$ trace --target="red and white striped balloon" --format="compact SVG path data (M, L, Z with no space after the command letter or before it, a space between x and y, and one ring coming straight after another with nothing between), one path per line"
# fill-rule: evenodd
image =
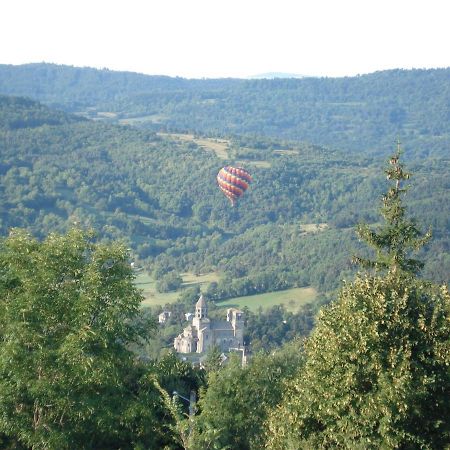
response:
M237 199L242 196L247 189L252 178L248 171L240 167L225 166L220 170L217 176L217 180L219 187L227 198L228 198L233 206L234 206Z

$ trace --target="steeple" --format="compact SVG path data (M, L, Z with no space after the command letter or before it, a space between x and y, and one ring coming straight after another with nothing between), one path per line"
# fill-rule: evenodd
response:
M202 294L196 304L196 310L195 317L201 319L206 318L207 316L208 309L206 300L204 298Z

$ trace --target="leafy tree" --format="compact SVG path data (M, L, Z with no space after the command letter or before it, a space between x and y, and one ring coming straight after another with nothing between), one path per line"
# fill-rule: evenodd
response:
M262 353L255 355L244 368L241 364L241 358L234 354L228 364L216 370L211 370L208 374L208 390L203 390L199 401L200 415L195 419L192 441L192 448L201 450L206 449L261 449L263 445L264 433L264 421L269 410L277 405L281 398L283 382L288 379L297 371L301 361L301 354L292 350L298 349L299 343L294 342L271 354Z
M40 243L23 231L15 230L0 245L0 441L15 448L54 449L83 448L109 449L139 446L158 446L164 434L159 422L164 413L160 395L149 378L145 366L138 362L127 346L147 339L154 326L153 322L141 319L139 309L142 298L135 286L126 248L117 244L105 245L92 243L91 234L75 229L64 236L52 234Z
M205 374L203 370L194 367L191 363L180 360L174 351L172 351L161 358L157 361L152 363L154 370L158 377L160 385L171 395L175 391L187 398L192 390L198 391L200 387L205 384Z
M181 287L183 281L181 276L177 273L174 270L162 276L157 282L156 285L156 289L160 292L166 292L175 291Z
M209 349L207 354L203 365L204 365L205 370L207 373L219 370L222 366L223 363L222 358L222 353L219 347L215 345Z
M294 339L294 338L305 337L309 334L313 327L314 321L321 304L325 302L325 298L321 298L312 303L306 304L300 307L297 313L288 312L283 305L277 305L265 310L260 310L256 312L247 311L245 314L246 322L244 341L250 345L251 351L256 352L260 350L268 351Z
M400 199L405 192L401 183L410 176L402 169L399 152L391 158L387 174L394 184L383 198L382 212L386 223L376 232L366 227L359 227L359 235L376 249L375 260L356 259L377 272L358 275L355 281L344 285L337 301L323 311L319 317L317 326L305 347L305 364L294 379L289 382L281 406L273 412L268 422L268 436L266 447L273 449L325 448L368 449L391 448L413 449L417 448L442 449L450 444L450 405L448 401L450 397L450 296L446 286L437 286L419 279L415 275L421 263L410 257L411 249L416 249L428 239L428 235L421 235L412 221L407 219Z

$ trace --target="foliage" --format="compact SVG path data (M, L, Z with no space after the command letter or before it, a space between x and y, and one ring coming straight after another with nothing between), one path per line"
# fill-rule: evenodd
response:
M181 276L175 272L172 271L162 276L156 283L156 288L158 292L168 292L177 290L182 286L183 280Z
M184 396L187 398L192 390L197 391L205 384L205 373L200 369L193 367L192 364L180 360L175 352L172 351L156 361L152 361L151 365L155 374L158 376L158 381L163 388L172 395L174 391Z
M39 127L43 125L59 125L84 121L85 119L75 116L65 114L61 112L55 111L43 105L38 104L30 99L0 95L0 128L10 130L25 128L32 128Z
M410 174L404 171L403 166L400 162L400 144L398 144L397 154L391 157L390 162L391 167L386 170L387 180L395 180L395 185L391 187L383 197L383 205L381 213L386 222L379 232L374 232L367 226L360 225L357 230L359 237L376 250L376 261L356 257L356 261L366 267L382 270L403 271L415 274L425 266L422 262L408 257L408 252L412 250L419 250L431 237L431 231L422 236L414 221L405 217L405 209L401 201L401 196L405 194L407 189L401 187L401 182L410 178Z
M352 275L347 256L357 244L348 228L358 221L373 223L376 219L372 206L381 188L371 160L363 156L352 157L309 145L265 140L261 138L241 138L241 145L253 145L270 167L252 167L255 182L238 207L231 210L215 184L216 171L225 163L212 153L182 141L148 132L83 120L49 110L30 100L10 99L0 103L0 115L7 125L9 117L27 122L27 115L40 120L41 125L18 128L0 127L0 230L4 235L10 227L24 227L40 238L54 231L64 232L76 223L94 227L103 239L123 239L132 250L134 259L141 259L160 279L165 273L190 271L201 273L218 270L226 275L215 292L211 292L211 300L309 285L323 291L337 288L341 279ZM448 165L445 160L429 159L425 162L419 160L415 163L418 185L411 192L410 203L420 220L431 219L435 236L434 247L421 257L426 261L425 273L432 275L436 281L447 281L450 265L444 257L449 241L450 215L448 209ZM315 223L328 223L328 228L309 231ZM275 149L289 147L293 153L279 154ZM58 117L58 123L50 120L52 113Z
M170 436L164 436L158 420L165 415L159 394L148 378L148 369L138 361L128 347L148 338L154 327L154 322L141 317L139 307L142 298L134 285L127 252L124 246L116 244L106 245L93 243L89 233L74 229L64 236L52 234L40 243L21 230L15 230L1 242L0 261L0 393L0 436L18 447L59 449L72 448L126 448L158 445L170 441Z
M196 418L194 424L192 449L210 449L261 449L263 445L263 437L264 422L268 410L276 406L281 397L283 380L288 380L301 364L301 357L298 351L299 342L295 342L272 354L261 353L253 357L247 366L241 367L241 358L236 356L225 367L209 372L208 377L208 389L202 392L199 402L200 413Z
M418 155L426 156L431 152L446 156L450 139L448 127L450 95L449 69L417 70L391 70L353 77L256 80L228 79L193 80L82 68L44 64L29 64L20 66L0 65L0 92L4 94L26 96L73 111L84 111L85 116L115 121L130 118L139 118L134 122L155 129L166 128L199 132L261 136L310 142L360 153L377 153L387 151L391 145L392 136L401 135L408 148L414 148ZM104 111L110 112L105 118Z
M282 404L269 421L269 433L268 448L276 449L321 448L443 448L450 443L450 430L448 426L450 385L448 366L450 362L449 334L450 296L445 288L439 289L424 283L391 274L385 278L362 276L343 288L338 301L320 315L315 331L306 346L305 367L289 385Z
M313 304L306 304L296 313L287 312L285 308L281 305L272 307L266 311L261 310L256 313L246 310L245 312L246 322L244 338L244 342L255 352L262 350L268 351L275 348L280 347L284 344L298 338L307 336L313 328L315 321L315 317L322 302L318 301Z
M223 361L222 358L222 352L218 346L214 345L208 351L205 359L203 363L204 368L207 373L219 370L222 366Z
M324 448L370 449L387 448L415 448L442 449L450 444L449 407L447 400L450 394L450 296L446 286L440 287L416 278L417 262L407 256L410 246L417 248L426 240L415 226L405 219L405 211L400 198L402 191L400 181L407 178L396 154L390 162L393 167L387 171L396 184L383 198L382 212L387 222L375 233L366 228L360 229L362 237L375 247L377 260L369 266L380 270L374 275L358 275L355 281L344 285L337 301L323 311L319 318L315 329L305 347L305 365L287 386L282 404L269 418L267 447L273 449Z

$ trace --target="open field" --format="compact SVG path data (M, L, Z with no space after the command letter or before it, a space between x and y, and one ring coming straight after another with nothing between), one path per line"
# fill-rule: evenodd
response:
M200 286L208 284L212 282L219 282L219 276L216 272L212 272L207 274L197 275L190 273L185 273L181 274L183 281L183 286L188 287L192 285L199 284Z
M286 290L235 298L226 300L217 304L218 307L228 308L231 307L242 308L247 307L252 311L257 311L260 306L264 309L266 309L276 305L283 304L289 312L296 312L301 305L314 301L317 295L316 289L309 287L305 288L295 288Z
M265 309L275 305L283 304L288 311L296 312L301 305L315 300L317 293L315 289L307 287L308 288L297 288L255 295L235 298L226 300L216 304L221 308L226 308L230 307L243 308L246 306L252 311L256 311L260 306ZM213 281L217 282L220 276L216 273L197 275L190 273L185 273L181 274L183 281L182 289L175 292L163 293L159 293L156 289L156 281L152 277L145 273L139 273L136 278L136 283L137 287L143 290L144 300L141 306L163 306L168 303L174 303L177 299L183 289L197 284L206 289L207 285Z
M97 114L97 116L102 118L113 119L117 117L117 114L113 112L102 111L98 111Z
M213 139L203 138L201 139L194 139L195 143L206 150L211 150L215 152L216 156L222 159L226 159L229 157L227 152L229 145L229 141L222 139Z
M146 273L141 273L137 275L135 282L138 288L142 289L145 298L141 306L162 306L168 303L174 303L182 291L180 290L173 292L161 293L156 290L156 281ZM182 289L193 286L197 284L201 286L206 286L213 281L218 281L220 276L216 273L212 273L200 275L196 275L191 273L182 273L183 282Z
M248 166L252 166L260 168L269 168L271 167L271 163L269 161L261 160L239 160L241 161L237 161L237 165Z
M285 149L281 149L277 150L274 150L273 152L274 154L283 155L288 155L292 156L293 155L297 155L300 153L299 150L288 149L284 150Z
M183 141L189 141L193 142L205 150L214 152L218 158L227 159L229 156L227 151L230 145L230 141L225 139L201 138L196 138L193 134L170 133L156 133L162 136L166 136Z
M147 122L152 123L160 123L168 117L160 114L152 114L152 115L133 117L122 119L119 120L119 123L123 125L133 125L142 124Z
M317 233L325 230L330 226L326 223L320 223L316 224L301 224L301 228L302 232L307 233L305 234Z

